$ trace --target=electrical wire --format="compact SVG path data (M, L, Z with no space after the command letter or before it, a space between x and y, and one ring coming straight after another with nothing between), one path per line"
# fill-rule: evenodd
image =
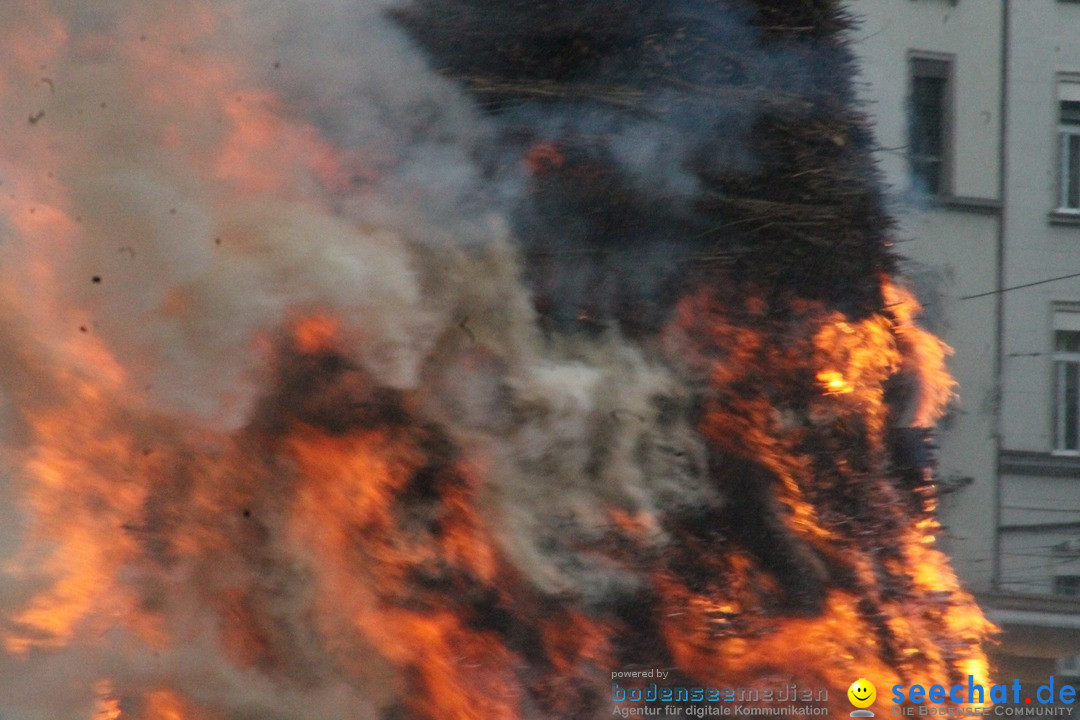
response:
M1072 278L1080 277L1080 272L1070 274L1009 287L996 290L959 297L958 300L967 300L1001 294L1015 290L1031 287Z

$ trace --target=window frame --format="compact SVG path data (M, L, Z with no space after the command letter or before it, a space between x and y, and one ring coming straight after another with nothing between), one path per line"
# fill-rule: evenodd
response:
M1080 378L1080 353L1071 353L1054 350L1054 397L1055 427L1054 453L1060 455L1080 456L1080 430L1070 439L1074 447L1067 447L1070 438L1066 437L1067 409L1067 395L1064 389L1067 383L1067 375L1070 366L1077 366L1076 373ZM1080 419L1080 400L1074 410Z
M1064 332L1080 334L1080 303L1055 303L1051 333L1052 380L1051 384L1052 408L1052 454L1057 456L1080 457L1080 349L1074 351L1057 349L1057 333ZM1074 435L1071 439L1071 444L1075 447L1066 447L1069 440L1066 436L1067 412L1066 375L1069 366L1075 366L1077 390L1074 411L1075 422Z
M1052 585L1051 590L1051 594L1062 597L1080 598L1080 575L1074 574L1063 575L1053 574L1051 581Z
M1063 124L1059 124L1058 135L1060 145L1059 164L1059 185L1058 204L1055 212L1060 214L1073 215L1080 215L1080 124L1070 126ZM1069 205L1071 165L1069 156L1071 141L1075 139L1075 145L1074 160L1076 164L1078 177L1077 186L1077 205Z
M1080 103L1080 74L1058 74L1056 81L1056 103L1055 107L1058 149L1057 155L1058 171L1058 188L1055 213L1061 215L1080 216L1080 115L1074 120L1066 121L1065 103ZM1076 205L1070 205L1070 189L1074 191L1076 198ZM1076 176L1075 186L1070 187L1070 176ZM1070 151L1072 151L1072 162L1070 162ZM1073 110L1080 111L1080 107Z
M955 70L956 58L955 54L911 49L907 54L907 68L908 78L906 102L907 128L908 181L910 189L920 191L931 197L945 198L954 197L955 145ZM914 153L914 95L916 80L921 77L937 78L944 81L944 90L940 112L941 152L940 180L938 188L918 187L916 181L920 176L916 171L916 159Z

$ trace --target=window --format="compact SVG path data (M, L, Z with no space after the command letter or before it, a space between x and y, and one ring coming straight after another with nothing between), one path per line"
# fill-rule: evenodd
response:
M912 185L915 190L934 195L950 195L951 173L950 151L951 133L952 59L944 56L927 56L919 54L910 57L910 85L908 121L908 151Z
M1080 598L1080 575L1054 575L1052 582L1052 594ZM1057 672L1059 676L1064 676L1073 678L1080 677L1080 655L1057 659ZM1071 545L1075 540L1063 544Z
M1057 675L1073 678L1080 677L1080 656L1073 656L1062 658L1057 660Z
M1054 334L1055 348L1054 352L1055 418L1055 451L1072 454L1080 454L1080 313L1055 312L1054 317Z
M1069 82L1061 81L1058 86L1059 110L1060 166L1060 186L1059 211L1076 214L1080 213L1080 82Z
M1053 586L1052 590L1053 594L1074 597L1080 597L1080 576L1072 575L1057 575L1053 577Z

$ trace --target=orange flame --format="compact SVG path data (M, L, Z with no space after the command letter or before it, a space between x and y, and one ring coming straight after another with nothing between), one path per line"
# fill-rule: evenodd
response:
M332 349L339 339L340 327L337 319L327 314L308 315L296 323L293 332L297 348L301 352L305 354L315 354Z

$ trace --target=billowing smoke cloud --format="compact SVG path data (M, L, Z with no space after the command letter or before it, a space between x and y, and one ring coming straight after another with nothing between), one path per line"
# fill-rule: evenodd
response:
M324 664L317 687L280 685L230 659L208 602L226 592L225 573L240 584L261 582L235 550L249 540L226 522L220 554L174 564L173 523L208 523L187 483L224 512L241 513L240 502L214 484L234 482L211 468L255 461L222 435L249 421L284 327L310 314L336 317L335 344L373 384L425 396L425 414L462 429L464 443L501 478L501 519L493 531L532 580L552 593L607 594L606 584L635 582L586 559L571 569L567 544L595 542L603 516L597 496L646 509L670 498L695 504L716 494L701 488L694 497L670 474L666 487L650 490L634 457L656 421L653 395L674 392L672 378L615 338L576 349L545 350L512 249L507 212L522 177L488 183L475 157L492 138L491 126L452 83L435 75L378 3L322 3L318 13L256 3L114 3L89 8L80 2L4 7L3 256L6 433L12 453L4 487L9 528L23 527L21 555L10 538L4 596L10 642L0 706L17 718L89 717L95 704L157 686L171 686L207 707L278 717L373 716L375 686L346 687L341 669ZM284 569L266 614L297 629L270 632L286 676L327 653L301 638L312 599ZM150 602L168 633L184 639L166 651L122 629L110 629L109 613L133 613ZM274 542L262 549L262 561L304 573L296 548ZM664 431L669 441L700 455L700 443L686 429ZM93 576L72 589L46 589L83 570ZM152 713L152 694L127 704L126 713ZM66 649L22 658L29 647L60 645ZM68 473L53 488L39 488L48 472ZM285 525L266 519L268 529L285 534ZM45 614L71 615L54 626ZM102 548L79 548L94 535ZM89 595L116 595L100 604Z
M375 4L327 4L318 21L285 9L275 13L247 5L198 5L179 14L169 4L111 4L93 11L75 5L14 11L9 27L4 181L9 229L6 288L54 350L81 341L78 330L134 362L130 385L146 387L149 398L171 408L186 405L198 414L240 417L251 400L252 336L280 324L287 309L322 304L363 323L371 354L382 354L380 372L396 384L415 383L415 362L452 309L453 298L423 297L421 270L410 258L409 243L445 248L449 256L467 243L479 247L505 242L507 231L494 205L477 197L478 172L468 155L483 136L483 123L450 84L433 76ZM32 277L25 272L34 261L48 264ZM235 394L233 409L221 407L227 393ZM51 27L54 37L40 37L39 27ZM457 212L472 202L474 213Z

